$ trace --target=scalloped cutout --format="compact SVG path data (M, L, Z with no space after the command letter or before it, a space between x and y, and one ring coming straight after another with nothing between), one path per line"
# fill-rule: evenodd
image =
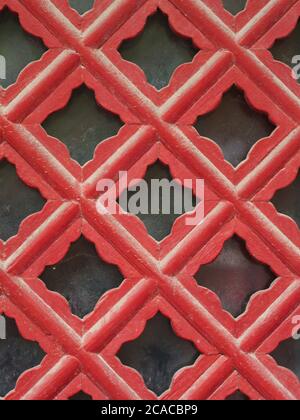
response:
M15 388L17 381L21 374L34 367L39 366L45 356L45 354L36 342L33 342L23 339L17 327L15 320L7 317L4 317L6 321L6 340L0 340L0 395L4 397L6 395Z
M225 399L228 401L250 401L250 400L245 394L240 391L236 391L235 393Z
M235 16L236 15L245 9L247 4L247 0L222 0L224 8L231 13L231 14Z
M5 159L0 161L0 239L7 240L18 233L19 227L22 221L30 215L40 211L44 207L45 201L37 190L31 188L21 181L16 172L16 168Z
M159 312L155 317L149 320L143 333L137 340L127 343L123 346L117 355L123 364L131 367L138 371L143 377L148 388L153 391L156 395L160 395L169 388L173 377L182 368L193 365L198 358L200 354L191 342L178 337L173 330L169 319L164 316Z
M272 201L278 211L283 214L287 215L293 219L298 225L300 228L300 192L299 194L300 188L300 172L296 179L292 184L285 188L278 191L275 195Z
M247 158L248 153L258 140L270 136L276 127L271 123L266 115L253 109L246 101L244 92L235 85L224 94L220 105L213 111L205 115L199 117L194 126L201 136L209 138L215 141L222 149L225 159L235 167Z
M145 28L141 34L135 38L124 41L120 46L119 51L124 59L134 63L144 70L149 83L160 90L168 85L172 75L178 66L187 62L191 62L198 51L190 39L185 39L178 35L171 29L167 16L158 9L157 13L149 17Z
M85 14L87 12L93 8L95 0L68 0L69 3L72 8L74 9L81 15Z
M163 164L159 159L156 163L148 167L144 180L147 182L149 191L149 199L148 214L138 214L137 217L143 222L151 236L157 241L161 241L171 233L173 225L177 219L185 213L181 211L180 214L176 214L175 202L176 192L182 191L180 184L176 183L176 191L172 193L170 203L171 203L170 210L170 214L164 214L163 210L162 193L160 194L159 201L159 214L151 214L151 197L150 193L151 183L154 180L163 181L161 180L174 181L168 166ZM121 195L118 201L123 209L123 210L127 211L127 204L136 193L135 192L127 191L129 200L125 200L125 192ZM189 200L191 192L193 197L193 205L185 211L192 211L196 206L199 201L190 189L184 188L182 196L187 198ZM126 207L123 203L122 200L126 201ZM182 204L182 210L184 207Z
M123 281L123 277L118 268L101 260L96 250L94 245L83 237L72 244L69 251L62 261L55 265L48 267L40 277L49 289L63 295L69 303L72 311L76 315L80 318L84 317L92 311L101 297L108 291L119 287Z
M60 140L68 147L71 157L81 165L83 165L92 159L96 148L102 141L116 135L124 124L118 116L105 109L98 104L96 100L94 91L90 89L84 84L73 91L71 98L66 107L52 114L44 121L42 125L48 134Z
M300 37L300 20L299 20L296 27L292 33L286 37L277 40L270 50L272 54L275 59L284 63L292 68L296 67L296 64L299 64L300 60L297 60L297 63L293 63L293 57L297 56L300 57L299 43ZM300 82L300 76L297 81ZM299 75L299 70L298 73Z
M244 240L237 236L235 236L225 242L224 248L217 258L212 263L202 266L195 277L199 285L212 291L218 295L222 303L224 309L229 312L236 318L246 310L249 301L254 293L259 291L268 289L276 278L272 271L265 265L255 260L247 250Z
M73 396L68 399L71 401L91 401L93 400L91 396L82 391L79 392Z
M279 365L284 367L292 371L298 378L300 381L300 341L293 338L282 342L277 348L271 355L276 361Z
M41 58L41 57L47 50L47 49L41 40L26 32L22 27L18 19L18 15L12 12L6 7L5 7L0 14L0 52L3 57L5 57L6 63L6 79L0 79L0 86L6 88L15 83L17 80L20 73L28 64Z

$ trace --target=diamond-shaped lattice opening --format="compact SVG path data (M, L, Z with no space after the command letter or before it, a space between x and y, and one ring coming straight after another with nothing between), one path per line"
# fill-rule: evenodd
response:
M247 0L222 0L224 8L229 11L232 15L237 15L237 14L245 9L247 2Z
M45 355L45 354L36 342L28 341L23 338L18 330L16 323L13 319L4 316L5 324L5 339L0 339L0 395L3 397L15 388L18 379L22 373L34 367L39 366Z
M193 210L199 202L198 198L194 195L192 190L188 188L184 188L172 178L169 167L158 161L153 165L148 167L144 180L147 184L148 188L148 203L141 203L141 200L138 200L138 207L141 211L137 215L145 225L150 235L158 241L162 241L167 236L171 233L172 228L176 219L185 213ZM128 191L120 196L119 202L124 211L129 210L133 199L134 204L143 189L139 187L142 184L137 184L134 191ZM160 188L159 194L155 194L155 197L150 193L156 190L151 188L152 182L157 182L157 180L161 182L172 182L173 187L170 190L166 189L164 193ZM158 214L154 214L152 200L159 201L159 210ZM170 207L164 205L168 199L170 202ZM169 195L169 190L172 194Z
M300 62L299 58L296 63L293 60L294 57L300 56L299 46L300 34L300 19L294 31L286 38L278 39L270 50L272 54L275 59L284 63L293 68ZM300 80L299 76L298 81ZM298 73L299 75L299 70Z
M62 261L56 265L48 267L41 276L41 278L48 288L50 290L60 293L66 298L70 305L72 312L79 317L82 318L91 312L103 294L112 289L119 287L123 280L123 277L118 268L101 260L94 245L82 236L79 240L72 244L70 250Z
M144 31L137 37L123 42L119 50L123 58L136 64L143 69L148 79L148 82L154 86L159 90L167 86L174 71L180 65L192 61L198 50L193 44L190 39L185 39L175 33L170 27L168 17L158 9L157 13L149 17Z
M4 241L17 234L20 224L26 217L39 211L43 208L45 202L42 198L37 190L27 187L18 177L14 166L4 159L0 161L0 239L4 240Z
M217 109L209 113L198 118L195 127L201 136L207 137L215 141L222 149L226 160L230 162L233 166L238 166L247 156L249 152L256 142L261 139L270 136L276 127L269 121L266 115L255 110L247 103L244 93L234 85L230 90L225 93L221 103Z
M199 352L192 343L178 337L173 330L170 321L159 312L155 317L148 322L142 335L138 339L123 346L118 354L119 358L123 364L133 368L139 372L143 377L148 388L153 391L156 395L160 395L169 388L172 380L177 371L185 367L193 365L199 356Z
M236 391L236 392L227 398L225 399L228 401L249 401L249 398L244 394L240 391Z
M280 213L287 215L294 219L300 228L300 173L298 173L296 180L289 186L277 192L274 197L272 201L275 206Z
M296 340L294 337L290 339L285 341L281 343L278 347L271 355L276 361L280 366L287 368L293 372L300 380L300 339Z
M68 147L71 157L82 165L92 159L94 154L95 149L99 143L117 134L121 127L124 125L118 116L104 109L97 103L94 92L82 84L78 89L74 90L71 99L65 108L51 115L44 121L43 126L48 134L59 139Z
M35 37L24 31L18 19L18 15L12 12L6 7L0 13L0 55L5 57L6 65L6 76L3 80L0 76L0 85L5 88L16 82L19 74L28 64L41 58L41 56L45 53L46 48L40 39Z
M69 3L72 8L76 10L77 10L78 13L82 15L88 11L92 9L95 0L69 0Z
M268 289L275 279L275 276L269 268L252 257L247 250L245 242L236 235L226 242L222 251L215 261L209 264L202 266L195 277L199 285L211 290L218 295L221 300L224 309L229 312L236 318L245 311L248 303L252 295L259 291Z
M79 392L75 395L72 397L68 399L71 401L91 401L93 400L91 396L82 391Z

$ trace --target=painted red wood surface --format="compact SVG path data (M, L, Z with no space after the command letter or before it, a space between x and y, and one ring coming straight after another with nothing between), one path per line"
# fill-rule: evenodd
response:
M116 356L122 344L139 336L148 320L159 311L172 320L173 328L179 336L192 341L202 354L194 366L180 370L162 399L224 399L238 389L253 399L300 399L299 381L293 373L277 365L269 355L282 341L292 336L292 317L300 314L300 235L296 222L278 213L270 201L277 190L290 184L296 177L300 164L300 85L292 78L290 68L274 60L268 50L277 38L287 36L294 28L300 15L300 0L249 0L246 10L234 17L223 9L219 0L96 0L94 9L82 16L68 6L67 0L0 0L0 10L5 6L18 13L23 29L42 39L49 49L40 60L27 66L15 84L1 92L0 120L1 128L0 158L5 157L16 166L19 177L30 186L36 187L47 200L44 210L23 221L17 236L1 244L0 279L0 311L15 319L24 338L36 341L47 354L41 365L23 374L7 399L66 399L82 390L98 399L155 399L155 395L147 389L140 375L120 362ZM119 170L128 170L131 177L143 176L148 165L159 158L170 166L173 175L179 178L205 178L207 192L205 223L195 227L185 225L185 215L177 220L170 236L159 244L149 236L140 221L135 216L100 216L95 210L96 184L100 178L114 178ZM64 298L48 290L39 278L45 267L61 261L71 245L82 234L94 243L103 260L118 265L126 279L119 289L112 290L101 299L93 313L82 320L74 316ZM201 265L211 262L234 233L245 239L250 253L273 270L279 278L270 289L256 294L243 315L236 319L224 311L217 296L199 287L193 277ZM192 126L198 116L216 108L223 93L234 83L244 90L250 103L257 109L266 112L278 128L270 137L257 143L243 163L235 169L226 161L219 147L209 140L200 137ZM126 124L117 136L99 145L92 160L82 167L72 159L66 147L58 140L48 136L40 126L47 116L66 105L74 89L84 83L94 90L99 104L119 115ZM137 35L143 28L147 17L159 7L168 15L172 26L180 35L190 37L200 49L193 62L179 67L173 75L170 85L159 92L147 83L143 72L137 66L122 59L117 49L123 40Z

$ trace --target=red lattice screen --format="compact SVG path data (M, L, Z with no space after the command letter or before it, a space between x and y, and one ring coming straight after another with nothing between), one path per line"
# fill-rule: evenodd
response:
M225 11L220 0L97 0L92 10L81 17L65 0L0 0L0 9L6 6L18 14L23 29L43 40L48 49L40 60L27 66L13 86L1 91L0 119L1 125L0 158L5 158L15 165L19 176L27 185L37 188L47 201L42 211L29 217L22 223L18 235L1 244L0 279L0 311L15 320L24 338L38 342L46 354L40 366L24 373L7 399L67 399L82 390L97 399L152 399L157 398L145 385L140 374L122 364L116 355L123 344L140 336L147 321L160 312L172 321L172 327L179 337L193 342L201 354L193 366L180 370L161 399L224 399L238 390L253 399L300 399L299 379L292 372L278 365L270 355L279 344L292 336L292 318L300 313L300 231L294 221L278 213L270 202L276 191L292 183L300 167L300 85L294 80L288 67L274 60L268 50L276 39L286 36L294 29L300 15L300 0L249 0L246 9L235 17ZM160 243L155 241L136 217L130 215L100 216L95 209L97 181L102 178L116 178L119 170L127 170L132 178L144 176L147 166L159 159L167 165L176 178L204 178L206 183L206 214L204 222L197 227L185 226L185 215L177 220L170 235ZM94 243L102 259L119 267L125 279L120 288L110 291L98 303L94 311L82 320L73 315L65 299L47 289L39 278L45 269L61 260L81 234ZM246 312L236 319L223 309L216 295L198 286L193 277L202 265L212 262L223 248L224 242L235 234L245 240L249 251L256 259L269 266L278 278L269 289L258 293L251 299ZM226 161L219 147L211 141L200 137L193 126L197 117L215 108L223 95L234 83L244 90L251 105L267 114L277 127L273 134L255 145L244 162L235 168ZM94 90L99 104L120 116L125 124L117 136L102 143L97 148L93 160L82 167L70 157L68 150L60 141L48 136L41 126L47 116L66 105L74 89L83 83ZM146 82L143 72L135 65L123 60L117 50L123 40L136 36L144 27L147 18L158 7L167 15L174 30L182 36L191 38L200 51L192 62L179 67L166 88L159 91Z

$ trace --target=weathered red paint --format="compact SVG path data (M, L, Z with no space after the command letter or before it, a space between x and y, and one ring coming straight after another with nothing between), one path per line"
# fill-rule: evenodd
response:
M148 320L159 310L172 320L174 329L179 336L192 341L202 354L195 366L182 370L176 375L170 388L161 399L223 399L239 389L253 399L300 399L299 381L293 373L278 366L268 354L292 334L291 317L300 314L300 236L298 227L291 219L278 213L270 201L276 191L292 182L300 167L300 88L286 65L274 61L268 49L277 38L285 36L292 31L300 15L300 0L249 0L246 10L234 17L224 10L219 0L96 0L95 8L81 17L68 6L67 0L0 0L0 10L6 5L18 14L23 28L43 40L49 50L40 61L33 63L22 72L16 84L1 92L0 122L1 126L0 158L5 157L16 166L19 176L29 185L37 188L48 201L42 212L24 221L17 236L1 244L0 281L0 311L15 319L22 334L27 339L38 341L47 355L41 365L23 375L6 399L66 399L82 390L98 399L152 399L157 397L146 388L140 374L122 365L115 356L122 344L139 336ZM169 165L173 175L179 178L206 178L206 219L202 225L195 227L185 226L185 215L177 221L170 236L159 244L149 236L140 221L135 216L100 216L95 210L96 184L99 179L115 176L119 170L128 170L131 177L143 176L147 166L159 159ZM113 290L100 300L94 312L82 320L72 315L65 298L49 291L38 278L46 266L59 262L81 233L94 242L101 257L106 261L118 265L126 279L119 289ZM244 238L252 255L272 268L279 278L269 290L257 293L242 316L236 319L222 309L219 299L198 286L193 277L201 265L211 262L234 233ZM221 149L211 141L202 137L191 127L196 118L217 106L221 96L234 83L241 87L254 107L267 113L278 128L270 137L257 143L242 164L235 168L225 161ZM41 122L51 113L65 106L73 90L84 82L95 91L98 103L120 116L126 124L117 136L99 145L93 160L82 167L70 157L68 150L59 140L49 137L41 127ZM190 37L201 50L192 63L180 66L173 75L170 85L159 92L147 83L143 72L136 66L123 60L116 49L124 39L137 35L143 27L146 19L158 6L168 15L173 28L181 35Z

